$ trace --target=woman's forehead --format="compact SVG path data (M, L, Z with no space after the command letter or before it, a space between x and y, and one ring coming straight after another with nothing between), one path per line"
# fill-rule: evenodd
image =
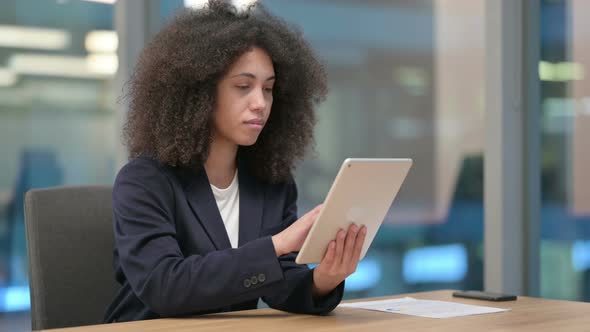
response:
M257 78L266 79L274 76L274 69L271 57L266 51L261 48L256 47L241 55L230 67L227 76L231 77L233 76L245 74L252 74Z

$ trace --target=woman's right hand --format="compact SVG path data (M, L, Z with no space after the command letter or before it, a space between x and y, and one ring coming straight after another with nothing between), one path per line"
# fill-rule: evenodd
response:
M320 204L296 221L283 231L273 236L272 239L277 257L296 251L300 250L311 227L316 220L324 204Z

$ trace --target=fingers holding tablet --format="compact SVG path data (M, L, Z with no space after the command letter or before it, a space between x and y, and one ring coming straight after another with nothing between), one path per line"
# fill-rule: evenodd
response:
M359 228L356 224L352 224L349 228L347 233L345 245L345 249L343 253L342 262L342 268L344 269L346 276L347 276L355 272L360 258L361 252L365 237L366 233L366 227L363 226Z
M334 264L338 264L342 262L342 258L343 256L346 233L345 231L341 229L337 234L335 241L336 241L336 252Z
M351 262L354 264L352 271L353 272L355 272L359 262L362 250L363 245L365 241L367 230L366 226L362 226L357 234L354 246L352 258Z
M319 204L284 230L276 235L272 236L272 240L277 257L288 253L300 250L300 249L308 234L310 229L315 222L324 204Z
M344 161L326 197L325 204L311 228L296 258L296 262L300 264L320 263L323 259L330 242L336 238L340 229L348 230L351 223L367 226L367 230L360 254L360 260L364 257L406 177L413 163L411 159L356 159L352 158ZM341 249L336 242L336 254L340 252L345 253L344 247L346 242L346 235Z
M350 275L355 272L357 268L366 234L366 226L359 227L355 224L351 224L347 231L340 229L337 234L335 239L330 242L322 260L318 266L314 269L314 288L317 295L322 295L328 293Z

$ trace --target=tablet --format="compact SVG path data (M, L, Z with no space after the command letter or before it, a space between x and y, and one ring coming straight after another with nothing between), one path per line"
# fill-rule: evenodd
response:
M296 263L302 264L319 263L322 259L330 242L336 238L337 232L341 229L347 230L351 222L359 226L367 226L367 231L361 254L361 259L364 257L400 188L412 164L412 159L345 159L329 191L319 215L309 232L296 259Z

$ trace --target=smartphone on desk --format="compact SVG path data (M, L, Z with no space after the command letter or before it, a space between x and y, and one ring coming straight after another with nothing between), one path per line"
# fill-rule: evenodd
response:
M499 293L483 291L467 290L469 291L456 291L451 294L455 297L459 297L466 298L483 300L492 301L507 301L516 300L518 296L507 294Z

